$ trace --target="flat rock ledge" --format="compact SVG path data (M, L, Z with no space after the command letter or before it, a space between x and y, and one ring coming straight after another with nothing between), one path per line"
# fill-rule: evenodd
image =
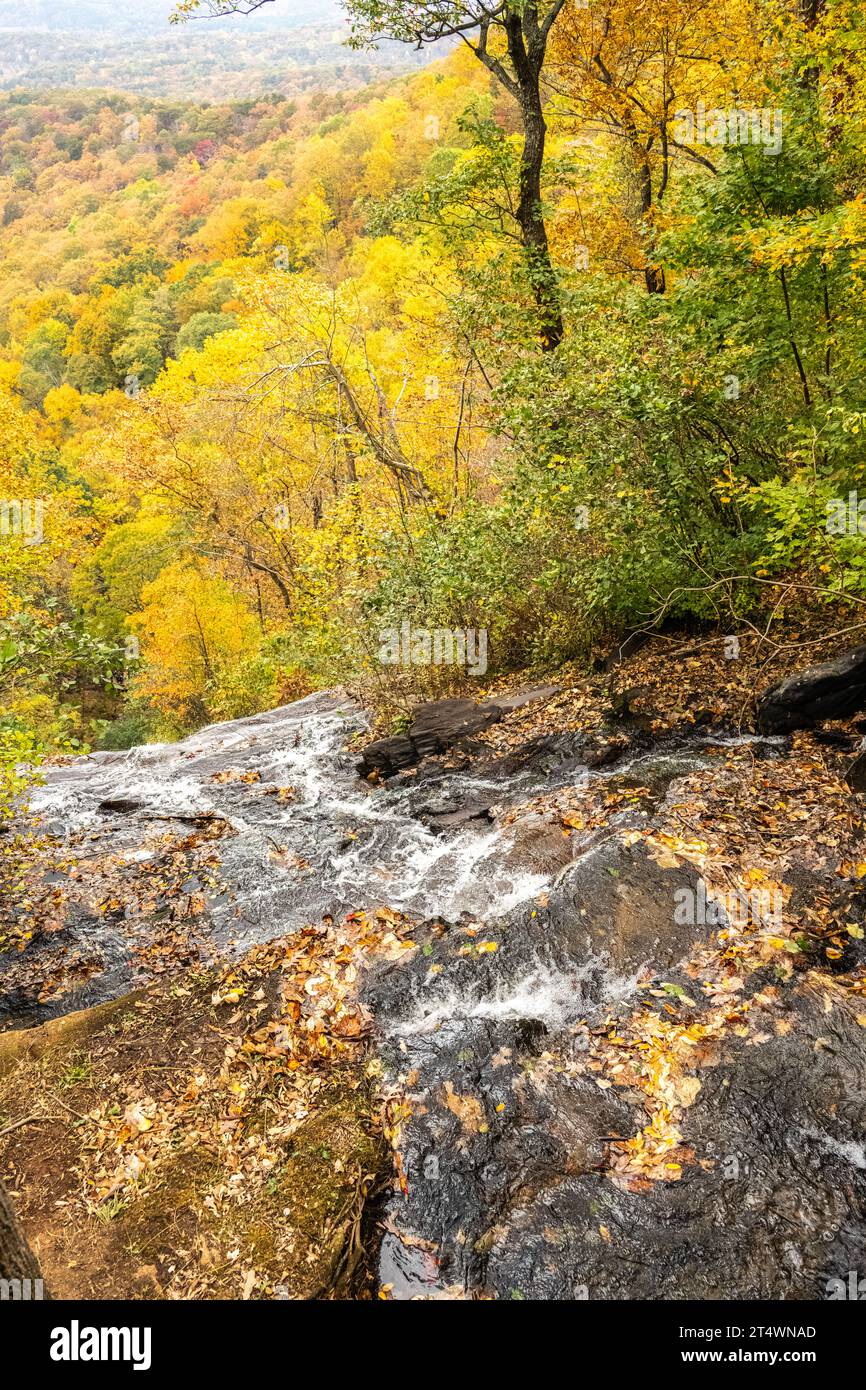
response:
M356 769L363 778L375 774L387 778L405 768L415 765L427 756L444 752L450 747L481 732L491 725L500 721L510 712L526 704L548 698L558 690L557 686L544 686L502 697L496 700L477 703L467 698L454 698L428 702L419 706L406 733L375 740L364 749Z

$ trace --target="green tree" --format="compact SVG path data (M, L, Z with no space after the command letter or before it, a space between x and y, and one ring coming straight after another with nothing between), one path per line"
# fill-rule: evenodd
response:
M541 81L549 35L565 1L538 4L531 0L414 0L348 0L348 8L353 20L353 46L360 47L374 45L384 37L423 46L458 36L518 104L523 134L523 145L519 176L519 197L515 213L526 257L528 275L539 314L542 344L546 351L557 347L563 336L561 299L556 274L552 265L542 201L541 185L547 129L542 98Z
M346 0L352 23L351 45L357 48L370 48L387 38L422 48L445 39L460 38L518 105L524 139L519 174L519 195L514 214L525 253L526 271L538 312L541 344L546 352L555 349L564 337L559 282L551 260L541 189L547 129L542 94L542 76L549 36L566 0L440 0ZM273 0L180 0L175 17L182 18L206 4L211 14L247 13Z

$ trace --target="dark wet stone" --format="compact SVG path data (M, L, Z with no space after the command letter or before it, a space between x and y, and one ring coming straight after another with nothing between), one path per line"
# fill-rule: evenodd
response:
M567 1175L596 1169L603 1159L606 1137L634 1124L634 1109L585 1078L565 1077L542 1066L544 1081L540 1082L526 1066L529 1055L537 1059L540 1037L529 1034L530 1051L520 1049L527 1031L500 1020L458 1019L442 1026L436 1051L419 1038L406 1039L405 1065L419 1070L418 1101L400 1147L407 1191L398 1200L398 1226L432 1240L440 1255L439 1280L471 1290L485 1287L488 1252L496 1238L498 1221L516 1204L531 1201L534 1193Z
M628 847L615 837L598 841L561 871L542 902L520 905L498 921L489 921L484 934L497 944L495 953L463 953L474 941L460 924L432 929L423 949L407 962L372 965L365 997L385 1034L409 1014L419 1029L448 1012L450 1000L460 999L463 1014L490 1006L495 1013L496 1002L514 993L519 1000L527 980L554 974L565 1008L591 1008L618 980L626 981L645 965L667 971L713 929L675 921L678 890L697 896L698 872L689 865L665 870L650 859L641 843ZM559 847L568 843L557 837Z
M494 774L512 775L527 770L538 770L548 772L569 767L585 766L586 736L578 732L568 732L537 735L491 762L490 771Z
M660 966L672 965L694 946L696 940L708 934L707 927L674 920L679 900L690 902L695 894L700 875L689 863L679 868L663 868L650 858L641 842L630 847L617 839L605 841L562 872L550 893L543 915L546 936L555 943L554 949L578 960L599 957L619 971L630 973L648 961Z
M504 710L492 703L478 705L469 699L455 698L425 703L418 707L407 734L378 740L365 747L358 769L361 776L368 776L375 771L387 777L429 755L443 752L459 741L478 733L504 717Z
M790 675L773 686L760 696L757 706L758 725L764 732L783 733L794 729L810 727L823 720L845 718L863 709L866 704L866 646L861 646L835 659Z
M856 738L846 731L837 729L820 729L815 731L814 738L816 742L825 746L837 748L846 751L852 751L857 744Z
M866 1227L866 1159L863 1152L861 1095L866 1073L863 1045L853 1014L839 1009L829 1021L820 1002L799 994L791 1032L754 1047L733 1038L719 1066L701 1069L701 1091L683 1121L684 1140L702 1161L687 1165L679 1182L655 1182L645 1191L628 1191L599 1174L562 1175L519 1197L497 1221L497 1235L480 1278L486 1290L504 1299L517 1290L526 1298L826 1299L828 1282L860 1267Z
M26 952L0 952L0 1030L9 1027L28 1027L71 1013L125 993L135 980L135 970L130 951L121 931L104 917L93 916L73 905L63 928L37 936L28 945ZM45 993L45 981L55 979L58 983L57 991Z
M803 978L748 1039L728 1034L716 1059L696 1069L702 1087L678 1122L692 1156L678 1181L655 1180L633 1189L605 1169L608 1143L638 1133L649 1122L641 1094L630 1088L599 1089L593 1072L571 1074L558 1059L573 1056L579 1068L581 1029L568 1042L575 1017L605 1018L616 1005L609 995L610 975L579 972L559 1020L520 1014L520 986L541 960L589 951L578 930L571 931L565 896L547 921L523 923L524 946L506 930L489 932L500 943L497 954L470 961L454 955L460 934L432 932L428 955L394 968L371 987L370 1001L384 1032L383 1053L389 1066L409 1078L411 1108L399 1145L409 1188L391 1208L395 1226L427 1242L438 1254L439 1286L502 1299L818 1299L827 1297L828 1282L860 1267L866 1231L866 1156L863 1097L866 1092L866 1048L856 998L825 1011L824 997ZM572 887L596 892L596 903L586 899L590 935L608 921L608 955L631 966L647 951L648 972L670 982L679 976L669 963L686 942L666 933L668 885L642 861L614 861L606 844L592 873L569 870ZM396 1296L436 1294L405 1271ZM597 875L618 862L623 895ZM651 919L638 929L624 919L625 902ZM687 979L698 1022L704 1003L700 989ZM750 983L764 988L776 979L770 970ZM637 884L644 870L654 885L642 893ZM425 980L422 969L434 962L441 973Z
M390 776L401 769L412 766L418 759L418 754L412 741L408 736L393 736L372 742L364 749L363 756L357 767L359 774L365 777L376 771L385 776Z
M432 755L439 754L475 735L526 704L550 698L559 688L555 686L544 686L510 694L479 704L467 698L452 698L424 703L416 709L412 722L406 734L377 740L366 747L356 769L365 778L375 771L385 778Z
M456 809L448 811L419 811L419 819L440 833L461 827L473 821L492 823L493 817L489 804L469 802Z

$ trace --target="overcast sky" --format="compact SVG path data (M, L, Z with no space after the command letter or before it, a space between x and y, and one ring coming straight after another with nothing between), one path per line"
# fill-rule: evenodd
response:
M174 0L0 0L0 27L35 31L75 31L98 28L108 33L137 29L158 30L168 24L168 18L174 7ZM196 24L244 25L256 28L270 27L289 28L302 24L345 19L338 0L275 0L251 16L228 16L222 21L199 19Z

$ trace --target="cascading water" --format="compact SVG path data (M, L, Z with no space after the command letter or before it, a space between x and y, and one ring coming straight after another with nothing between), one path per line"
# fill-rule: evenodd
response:
M533 759L515 768L492 762L372 786L358 776L349 744L366 732L365 713L338 694L325 692L260 715L208 727L177 743L97 753L46 769L45 782L32 793L31 808L80 865L83 882L107 861L133 871L136 865L158 866L170 843L201 826L214 827L221 888L198 883L207 901L207 938L217 951L240 950L332 915L383 906L424 919L498 921L538 901L577 856L592 853L593 835L569 834L533 815L512 821L506 810L585 781L610 778L610 770L589 774L572 759ZM586 1006L587 985L540 941L486 997L464 996L413 984L402 1026L461 1013L518 1013L555 1023ZM128 936L147 938L147 913L140 913L133 929L121 904L108 922L82 916L66 928L65 950L98 946L103 956L82 987L27 1018L91 1004L138 982L142 974L136 963L123 965ZM634 781L669 781L701 763L701 750L634 756L616 770ZM605 963L594 957L588 972L598 974ZM450 989L448 976L435 984ZM611 990L619 975L610 971Z
M109 844L114 853L142 856L142 836L157 827L202 818L223 818L233 832L219 846L225 875L235 886L232 904L213 904L214 935L230 934L240 947L321 917L382 904L423 917L501 914L539 895L551 878L522 857L514 831L479 818L447 835L426 824L423 813L480 798L506 806L544 784L525 773L492 779L454 771L435 785L372 788L356 775L352 756L343 752L346 741L366 727L358 709L329 695L314 695L296 704L255 717L210 727L176 744L147 746L122 753L97 753L48 770L46 783L32 795L32 808L55 833L82 836L90 853ZM256 781L215 781L234 770ZM269 788L283 788L285 799L263 793Z

